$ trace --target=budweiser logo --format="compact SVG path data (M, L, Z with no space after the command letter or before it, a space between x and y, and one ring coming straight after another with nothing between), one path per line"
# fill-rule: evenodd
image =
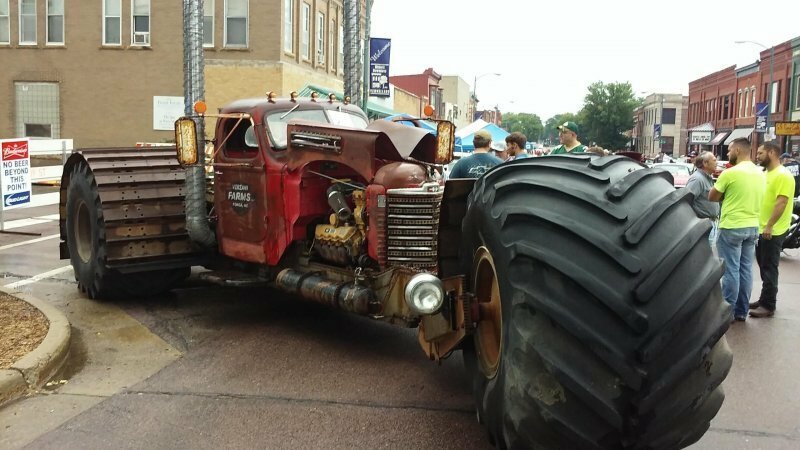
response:
M23 159L28 157L28 147L26 142L8 142L2 144L2 152L3 160Z

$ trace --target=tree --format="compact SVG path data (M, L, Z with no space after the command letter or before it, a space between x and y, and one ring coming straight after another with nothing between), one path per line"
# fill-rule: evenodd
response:
M520 132L524 134L528 141L539 141L542 136L544 128L541 119L538 115L529 113L508 113L503 115L502 121L502 125L505 130L509 132Z
M560 113L548 119L545 124L543 134L543 141L550 145L558 145L559 142L558 137L558 131L556 127L568 121L572 121L580 124L576 114L570 113Z
M587 144L593 142L603 147L615 150L622 149L629 140L622 134L633 127L633 114L635 109L639 104L639 100L635 96L630 83L611 83L595 82L589 86L582 110L578 114L578 122L581 128L580 138L583 143Z

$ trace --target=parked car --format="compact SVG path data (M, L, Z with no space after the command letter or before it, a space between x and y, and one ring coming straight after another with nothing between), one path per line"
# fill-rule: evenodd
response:
M716 168L712 177L715 181L723 171L728 168L733 166L731 165L729 161L718 160L716 166Z
M651 167L666 170L672 174L675 188L681 188L686 186L689 178L694 170L694 166L687 163L656 163Z

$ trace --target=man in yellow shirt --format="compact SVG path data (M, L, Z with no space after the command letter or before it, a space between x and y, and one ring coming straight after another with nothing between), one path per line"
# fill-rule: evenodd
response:
M722 201L717 247L718 252L725 264L722 285L723 296L728 303L734 306L734 321L746 321L752 288L752 266L759 226L759 216L766 189L765 175L750 159L751 143L746 139L740 138L733 141L729 146L728 158L733 167L723 171L709 194L709 201Z
M781 148L773 142L767 142L758 148L757 157L758 163L766 169L766 192L760 214L759 230L760 234L756 248L756 260L759 266L762 283L762 288L759 300L750 304L750 316L756 318L773 317L776 307L778 284L778 269L783 242L790 226L792 210L791 204L795 190L795 179L788 169L780 163Z

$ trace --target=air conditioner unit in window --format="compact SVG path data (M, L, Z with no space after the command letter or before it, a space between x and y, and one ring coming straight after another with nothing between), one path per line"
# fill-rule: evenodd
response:
M149 45L150 43L149 36L150 36L149 32L134 32L133 37L133 44L136 45Z

